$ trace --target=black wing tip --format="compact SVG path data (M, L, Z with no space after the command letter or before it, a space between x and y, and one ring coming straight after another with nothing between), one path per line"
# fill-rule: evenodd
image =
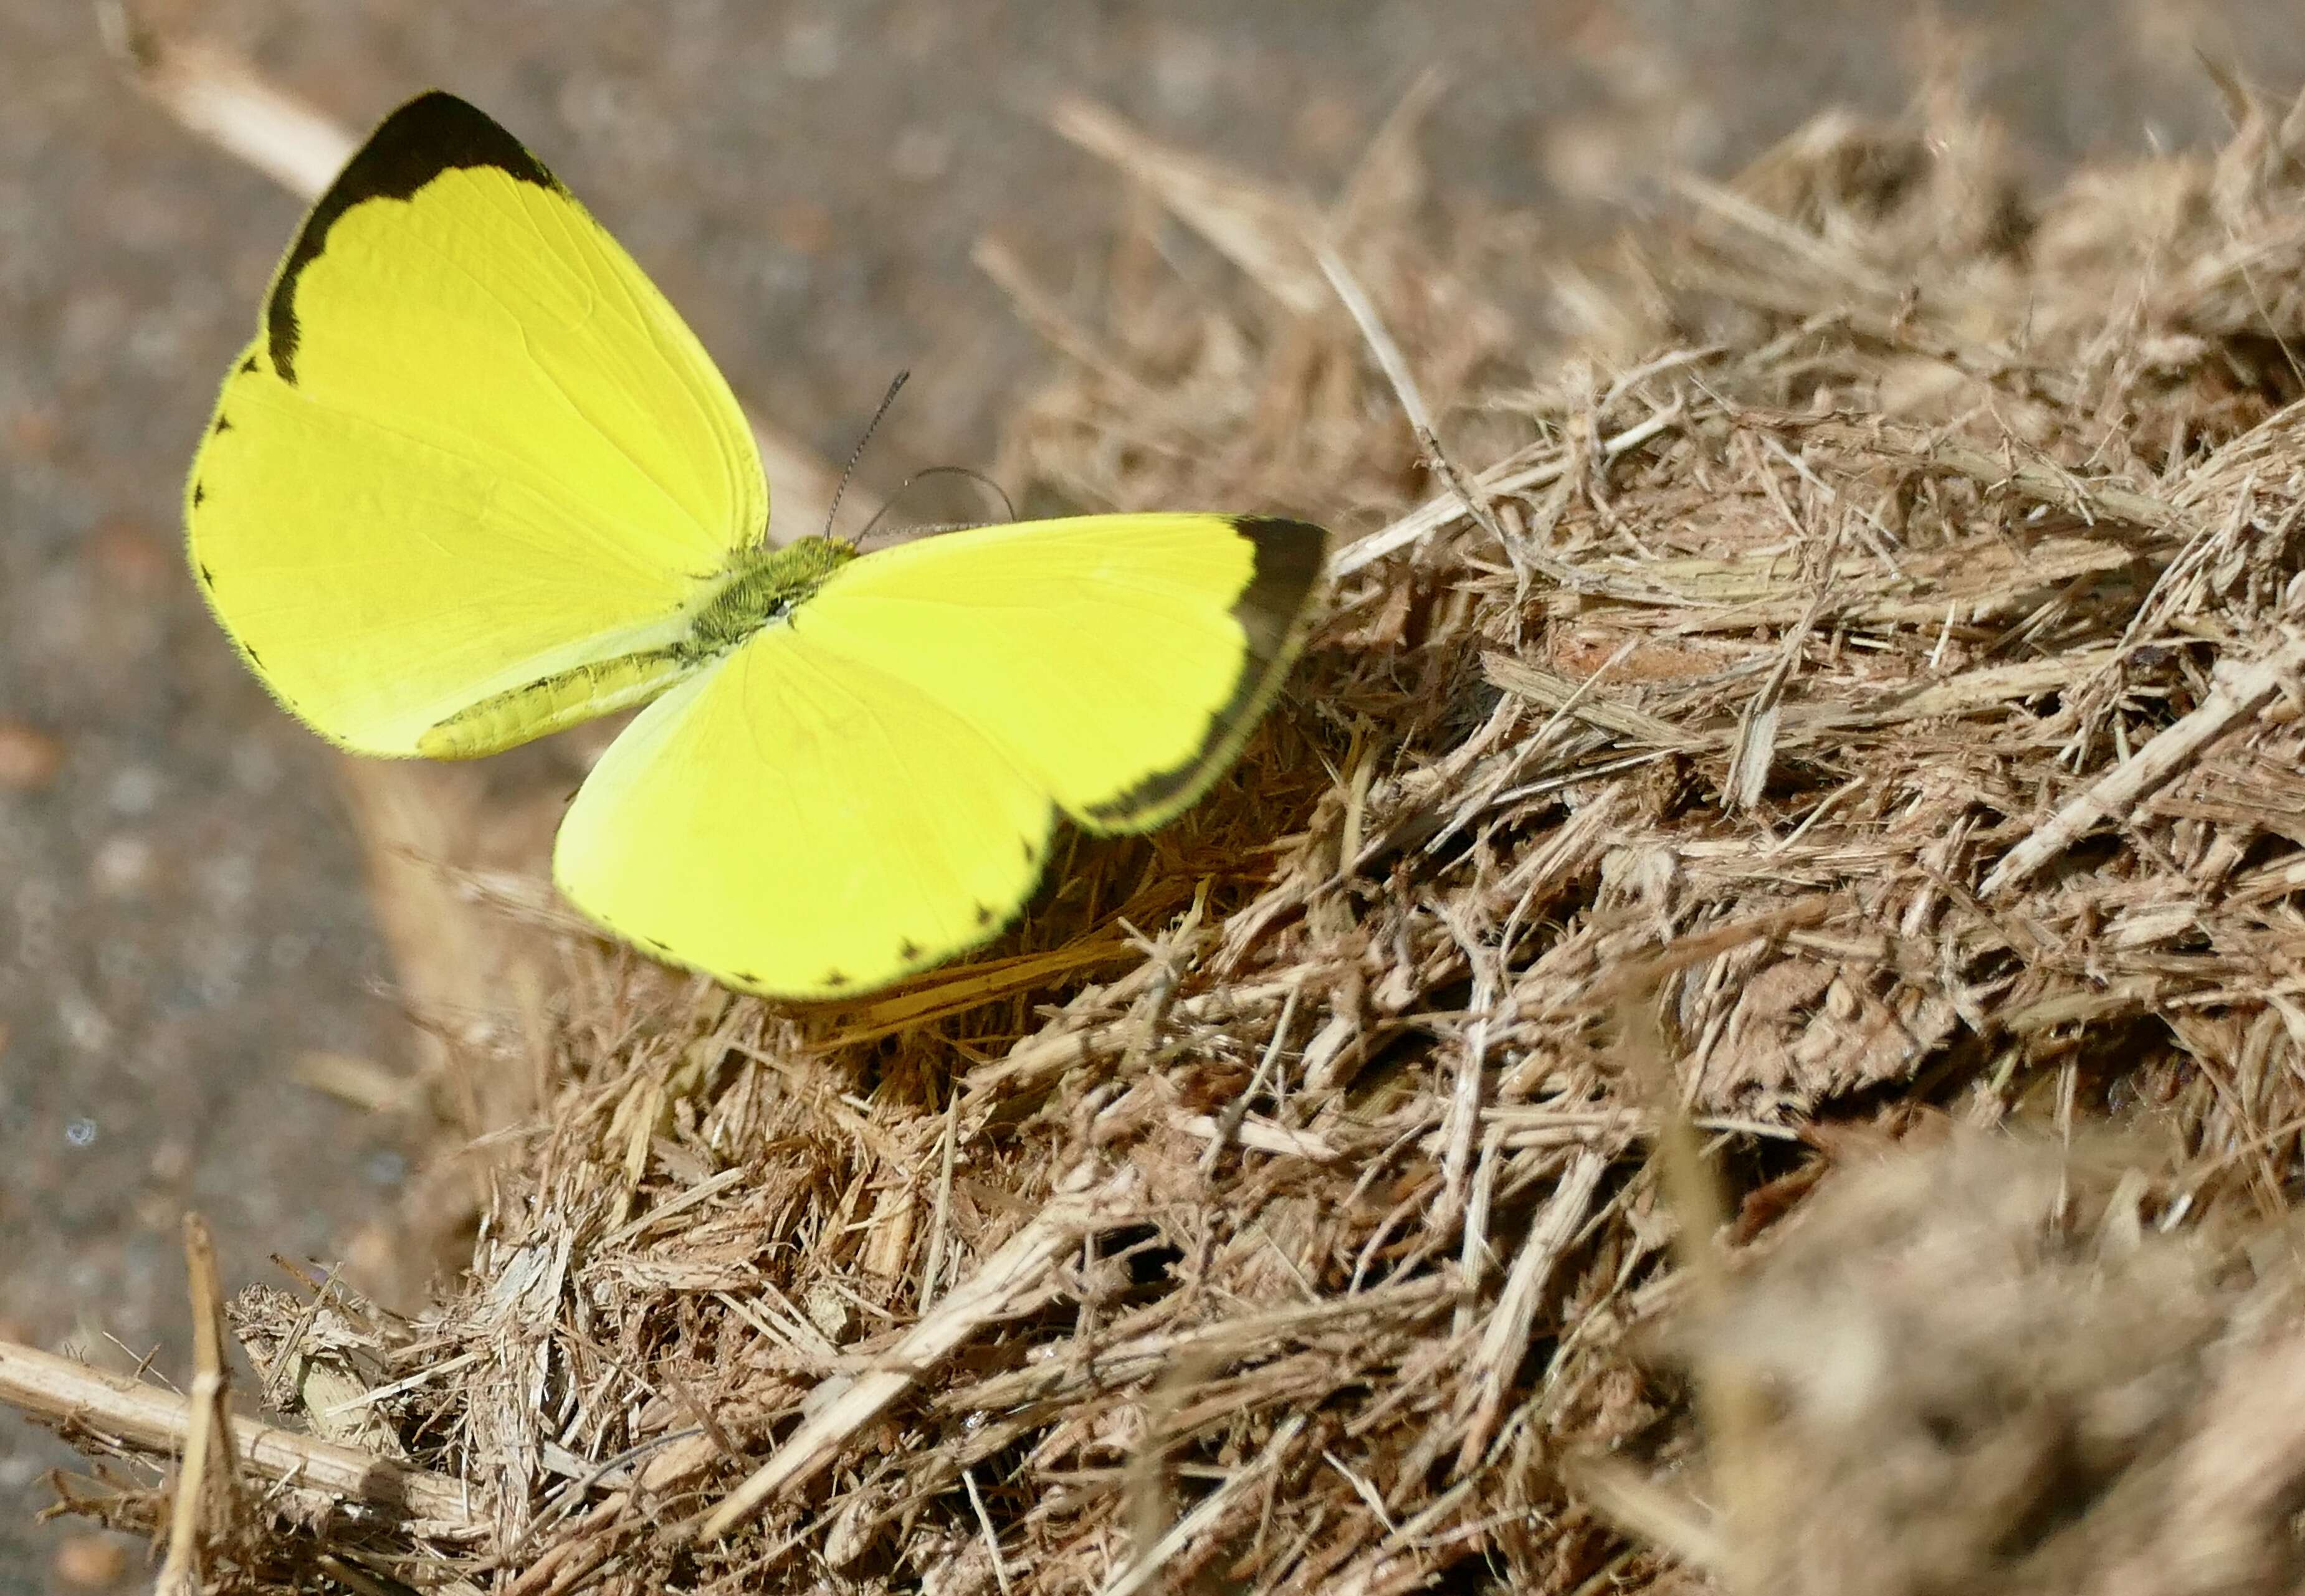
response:
M1328 532L1317 524L1285 516L1246 514L1227 517L1236 530L1263 548L1269 546L1287 552L1295 557L1318 559L1324 554Z
M352 183L362 190L353 200L381 195L404 199L446 169L487 166L499 168L520 181L557 187L550 174L514 135L474 105L446 90L430 89L413 98L385 116L338 177L336 188Z
M435 88L424 90L405 100L378 123L378 132L405 117L432 118L445 115L456 117L477 116L491 121L469 101L447 90Z
M1249 540L1255 555L1252 578L1235 607L1237 615L1254 610L1284 614L1291 622L1320 582L1326 557L1328 533L1315 523L1277 516L1238 516L1229 518L1237 532Z
M1308 611L1323 576L1328 535L1318 524L1275 516L1229 516L1224 519L1253 547L1251 576L1230 607L1246 645L1240 675L1228 701L1214 713L1201 748L1184 764L1150 776L1131 789L1079 816L1092 829L1135 831L1160 825L1190 802L1236 758L1244 738L1270 703L1303 641Z
M557 180L509 132L480 109L447 91L434 89L406 101L378 123L309 213L275 280L265 311L266 344L275 372L292 387L296 383L295 358L301 336L293 303L298 277L324 250L328 231L348 209L374 199L408 200L445 171L491 167L522 183L558 191Z

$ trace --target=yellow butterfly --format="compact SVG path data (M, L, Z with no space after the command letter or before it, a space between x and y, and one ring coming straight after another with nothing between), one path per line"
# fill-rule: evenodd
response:
M1234 759L1297 652L1324 556L1323 531L1298 521L1211 514L1111 515L979 527L863 555L823 536L767 547L767 486L744 416L692 332L625 251L515 138L463 100L430 92L382 122L309 215L271 282L256 337L226 380L186 489L191 564L217 618L270 691L324 737L369 755L473 758L651 699L583 785L557 835L555 879L591 920L659 955L748 990L803 998L862 992L936 964L994 935L1031 896L1059 814L1094 833L1144 831L1188 806Z

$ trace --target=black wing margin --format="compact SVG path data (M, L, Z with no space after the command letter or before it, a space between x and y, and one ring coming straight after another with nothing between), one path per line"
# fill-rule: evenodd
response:
M517 181L557 191L558 181L510 133L478 108L450 94L434 89L398 107L378 125L311 209L277 271L265 304L263 344L274 370L285 384L295 385L294 364L300 333L294 308L296 284L305 267L321 254L334 223L353 206L377 199L408 200L444 171L493 166Z

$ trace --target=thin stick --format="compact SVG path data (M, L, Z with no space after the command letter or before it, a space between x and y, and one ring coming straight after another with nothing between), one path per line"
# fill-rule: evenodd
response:
M183 1224L195 1346L195 1371L183 1463L172 1504L168 1551L154 1588L164 1596L193 1596L203 1587L200 1574L201 1518L213 1472L221 1528L232 1523L236 1468L225 1403L229 1377L223 1355L223 1311L212 1234L201 1215L186 1213Z
M315 197L344 166L356 149L357 140L311 103L271 83L244 60L211 47L170 40L136 18L117 0L105 0L96 10L105 43L128 66L134 85L182 124L304 198Z
M963 1468L962 1476L967 1496L979 1523L992 1564L998 1585L1003 1596L1008 1596L1012 1589L1011 1581L996 1532L976 1483L973 1469Z
M1128 1566L1105 1585L1100 1596L1131 1596L1145 1587L1161 1567L1196 1535L1212 1525L1246 1486L1275 1469L1307 1423L1306 1414L1297 1413L1284 1422L1257 1457L1237 1472L1178 1520L1140 1559Z
M1443 1226L1466 1212L1471 1184L1487 1061L1488 1039L1504 989L1501 978L1505 950L1483 947L1478 931L1459 914L1445 911L1442 918L1462 951L1474 977L1469 1001L1470 1020L1465 1031L1445 1116L1442 1170L1444 1190L1434 1213L1434 1223ZM1478 1238L1467 1232L1467 1245L1478 1244Z
M1431 413L1399 347L1365 290L1331 247L1324 242L1316 245L1315 255L1332 289L1351 316L1395 394L1421 447L1470 515L1489 532L1518 570L1523 566L1523 552L1518 541L1507 534L1476 480L1461 473L1439 440Z
M192 1395L197 1403L204 1387L217 1418L224 1416L230 1373L225 1356L225 1334L223 1302L212 1231L199 1213L186 1213L183 1222L195 1346L195 1380ZM218 1424L217 1433L217 1462L228 1490L237 1468L228 1426Z
M1492 1126L1483 1134L1461 1227L1459 1256L1458 1301L1452 1316L1451 1334L1459 1337L1468 1334L1477 1316L1481 1292L1496 1256L1490 1233L1499 1167L1503 1159L1504 1133Z
M923 1311L934 1298L941 1284L942 1261L948 1244L953 1184L956 1169L959 1110L959 1093L957 1086L949 1091L940 1138L940 1171L925 1253L918 1301Z
M1204 1178L1212 1174L1216 1162L1223 1150L1241 1131L1251 1105L1277 1065L1278 1058L1285 1044L1297 1009L1302 982L1291 982L1271 1037L1246 1086L1215 1122L1215 1131L1199 1161L1199 1171ZM1333 1150L1328 1150L1328 1156L1334 1157Z
M2142 798L2189 766L2210 743L2253 716L2284 693L2295 692L2305 666L2305 638L2299 638L2250 665L2219 666L2209 696L2199 707L2163 731L2136 754L2090 785L2002 859L1978 891L1982 900L2024 883L2099 823L2127 814Z
M1292 313L1304 317L1317 313L1326 302L1320 280L1306 256L1306 242L1318 224L1310 206L1212 161L1154 140L1108 109L1076 95L1066 95L1049 112L1049 123L1059 135L1118 166Z
M1346 576L1425 538L1471 512L1468 501L1452 489L1405 514L1387 527L1337 550L1329 560L1328 574L1332 579ZM1569 469L1566 453L1528 464L1504 463L1472 479L1477 487L1492 497L1513 494L1556 481ZM1611 460L1656 437L1680 420L1684 408L1679 402L1601 443L1600 457Z
M325 1493L422 1533L456 1539L478 1534L482 1526L458 1480L387 1461L364 1450L236 1417L231 1421L231 1442L248 1472L257 1478ZM14 1343L0 1341L0 1401L51 1422L113 1439L135 1450L163 1456L185 1455L192 1423L192 1403L187 1397L140 1380L98 1371L78 1362Z
M1661 1183L1676 1223L1674 1251L1699 1310L1718 1311L1728 1288L1717 1240L1727 1223L1725 1206L1675 1082L1657 1009L1661 987L1625 990L1617 1006L1618 1049L1627 1075L1644 1082L1660 1120L1654 1141ZM1765 1475L1755 1465L1762 1396L1744 1371L1715 1356L1699 1362L1695 1396L1705 1434L1706 1473L1719 1507L1722 1559L1711 1568L1732 1591L1752 1589L1739 1549L1751 1543L1757 1505L1765 1490Z
M1468 1423L1459 1450L1456 1470L1460 1477L1471 1474L1495 1430L1513 1376L1527 1352L1544 1290L1556 1265L1583 1227L1600 1183L1612 1160L1607 1153L1587 1148L1576 1153L1558 1181L1553 1193L1530 1227L1473 1358L1474 1376L1459 1388L1459 1406Z
M1421 443L1430 444L1435 433L1431 413L1400 350L1358 281L1327 243L1316 246L1316 257L1331 285L1353 318Z

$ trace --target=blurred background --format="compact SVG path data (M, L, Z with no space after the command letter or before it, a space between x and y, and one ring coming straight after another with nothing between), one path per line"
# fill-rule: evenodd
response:
M145 26L230 50L355 130L425 86L449 87L492 112L565 178L680 305L754 412L821 454L842 458L895 370L914 375L860 473L884 493L925 464L991 465L1004 412L1053 358L969 257L989 233L1060 295L1091 284L1129 196L1110 170L1049 131L1046 112L1067 91L1109 106L1152 136L1330 197L1419 73L1444 75L1420 140L1435 185L1529 217L1527 280L1501 286L1541 305L1547 258L1590 247L1640 212L1674 166L1723 175L1828 106L1893 116L1911 98L1932 33L1953 32L1970 54L1977 101L2008 125L2043 184L2088 159L2212 143L2227 125L2205 60L2284 97L2305 77L2294 0L1971 0L1920 16L1870 0L1323 0L1319 4L1100 0L220 0L140 7ZM399 1201L412 1165L375 1089L411 1068L419 1047L370 909L361 834L339 766L241 670L182 573L176 518L183 470L302 204L183 130L131 88L86 4L20 0L0 8L0 1337L180 1375L186 1340L179 1218L197 1208L218 1227L229 1287L272 1276L268 1254L336 1260ZM123 1549L76 1529L30 1524L61 1449L12 1416L0 1417L0 1592L104 1589L149 1578Z

